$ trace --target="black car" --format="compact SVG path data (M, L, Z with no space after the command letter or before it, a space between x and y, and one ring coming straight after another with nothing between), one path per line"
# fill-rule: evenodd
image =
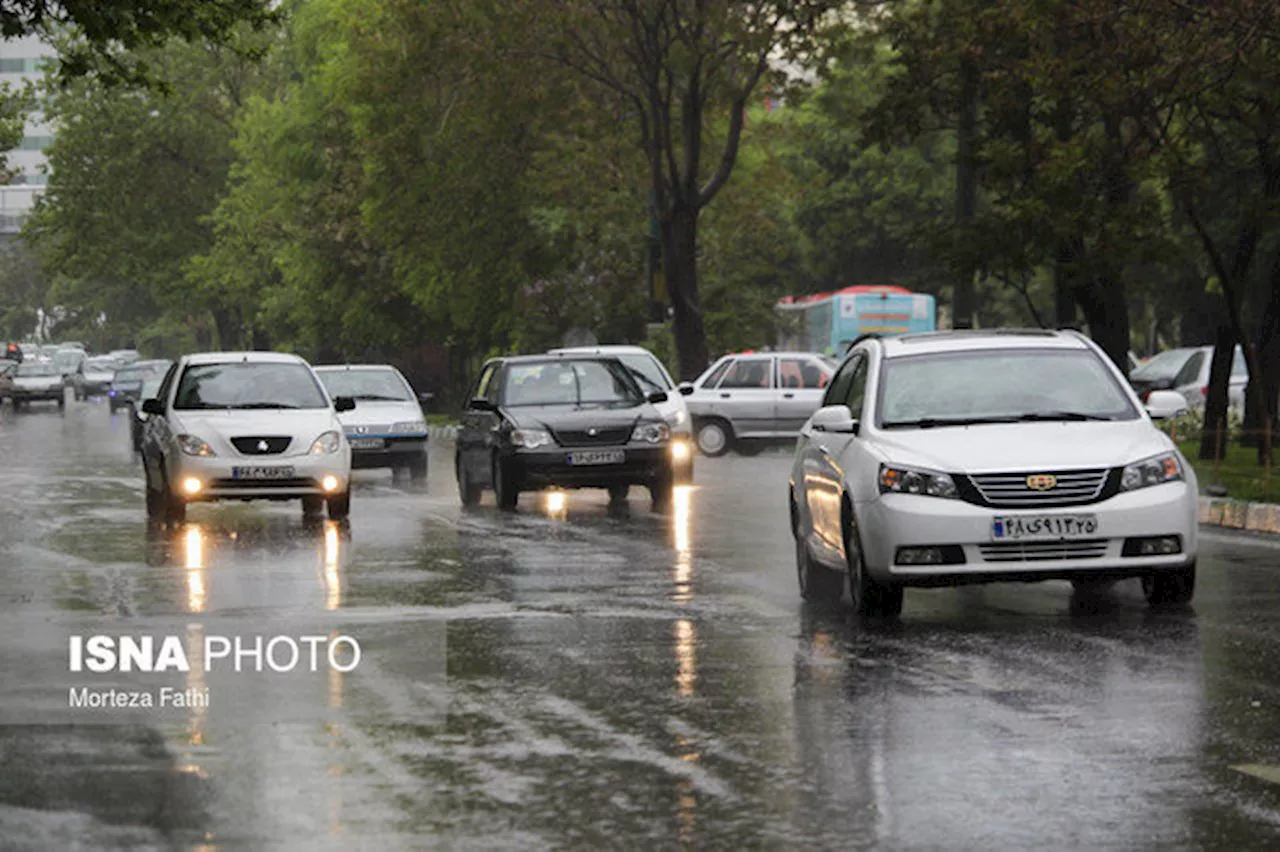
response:
M172 363L168 360L149 360L137 362L122 367L115 372L108 391L110 412L114 413L117 409L128 408L140 400L144 383L151 379L163 377Z
M520 492L550 488L607 488L615 501L624 498L631 484L648 487L656 509L666 508L675 481L670 429L653 404L666 401L665 391L645 395L627 369L616 358L578 355L544 355L500 358L485 363L462 418L455 461L461 499L466 507L477 503L484 488L491 488L500 507L514 509Z

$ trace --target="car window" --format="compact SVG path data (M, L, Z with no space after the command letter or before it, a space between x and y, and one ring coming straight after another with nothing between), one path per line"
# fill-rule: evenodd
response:
M170 365L162 381L153 398L155 398L166 404L174 381L178 370L178 363Z
M827 387L830 377L829 373L821 367L816 360L805 358L778 358L778 378L779 386L786 389L818 389Z
M837 371L833 377L822 400L822 406L843 404L848 397L854 372L858 365L858 358L849 358Z
M635 381L619 361L611 360L564 360L509 364L502 385L502 399L506 406L526 406L584 404L617 404L631 406L641 403L643 397Z
M1173 379L1192 354L1194 350L1184 349L1175 349L1159 353L1133 371L1130 377L1135 380L1152 381Z
M772 386L771 375L772 359L751 357L738 359L727 372L719 385L719 389L766 389Z
M376 401L413 401L413 397L405 382L397 372L391 369L363 369L359 370L318 370L317 374L331 397L351 397L357 400Z
M237 362L189 365L183 373L173 406L174 410L229 409L314 409L328 407L328 402L309 369L304 364L294 363L242 361Z
M1068 414L1118 420L1132 420L1139 416L1108 367L1090 350L977 350L885 359L880 370L879 425L917 425L919 421L966 419L1016 420L1025 416Z
M496 403L496 384L493 379L498 369L499 364L489 364L484 367L479 377L475 388L470 398L477 399L483 398Z
M717 384L735 360L731 358L723 361L716 365L701 383L700 386L707 389L715 388Z
M861 419L864 405L867 380L867 360L865 356L859 355L854 358L854 365L849 390L845 398L845 402L855 419Z
M1248 374L1247 364L1242 350L1237 348L1234 355L1231 375L1238 378L1241 377L1247 378Z
M1179 386L1197 383L1205 360L1205 356L1203 352L1197 351L1188 359L1178 372L1174 381L1175 386Z
M640 384L642 389L647 392L658 391L668 391L673 387L667 379L656 358L650 355L632 354L617 355L618 360L632 373L632 377Z

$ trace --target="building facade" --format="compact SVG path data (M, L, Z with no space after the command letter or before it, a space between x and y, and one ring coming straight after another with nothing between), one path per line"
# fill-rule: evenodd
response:
M17 148L5 153L10 176L7 183L0 185L0 235L16 234L47 182L45 150L52 141L53 131L37 111L27 115L23 138ZM7 84L16 91L28 81L36 83L44 76L44 63L53 61L56 51L36 37L26 36L0 41L0 84Z

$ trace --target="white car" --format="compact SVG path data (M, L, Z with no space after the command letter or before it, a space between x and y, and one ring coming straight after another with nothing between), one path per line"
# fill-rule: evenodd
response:
M995 330L919 334L863 341L843 360L818 410L801 431L790 479L790 514L801 592L806 600L839 599L847 575L855 608L862 614L898 614L905 587L1067 578L1082 586L1139 576L1150 604L1186 604L1195 590L1197 489L1194 472L1170 438L1156 427L1120 372L1094 343L1076 332ZM1168 391L1154 391L1147 403L1166 406Z
M672 451L676 458L676 480L679 484L692 482L694 465L692 437L692 421L685 397L693 392L692 386L686 384L678 387L660 360L650 350L634 345L598 345L596 346L570 347L550 350L548 354L583 354L613 357L622 363L646 394L660 392L668 394L665 401L652 404L669 426L672 436Z
M1207 395L1214 346L1168 349L1158 354L1130 373L1130 382L1141 397L1152 390L1172 389L1181 395L1190 409L1204 408ZM1228 406L1234 410L1243 411L1248 380L1248 370L1242 348L1238 345L1234 351L1231 371L1228 383Z
M349 397L358 403L357 409L338 414L352 451L352 464L355 469L376 468L406 469L414 481L425 481L428 469L427 448L428 432L420 401L407 380L397 369L389 365L315 366L316 373L332 397Z
M59 409L65 408L65 389L63 377L58 368L53 364L34 360L24 360L13 373L13 386L10 392L15 411L35 401L48 401L56 403Z
M170 368L153 397L142 402L147 418L143 430L142 451L149 516L175 522L184 519L187 503L200 501L269 499L274 500L302 499L305 513L317 513L326 502L331 519L344 519L349 513L351 452L337 414L355 408L355 401L348 398L331 399L309 364L295 355L267 352L223 352L186 355Z

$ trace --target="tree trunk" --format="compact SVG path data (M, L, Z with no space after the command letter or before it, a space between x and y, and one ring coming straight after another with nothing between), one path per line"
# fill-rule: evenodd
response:
M1054 297L1055 311L1054 315L1056 326L1060 328L1077 326L1076 280L1079 276L1075 266L1075 255L1072 246L1080 241L1068 241L1060 243L1054 265Z
M691 206L677 204L662 225L662 232L666 281L674 318L674 335L681 381L694 381L705 369L708 362L708 349L705 328L697 291L697 228L699 211Z
M1107 275L1098 277L1079 290L1079 303L1092 338L1107 354L1127 377L1129 371L1127 354L1130 347L1130 320L1128 307L1122 286Z
M968 240L967 234L972 225L976 208L977 179L975 159L978 114L979 72L977 64L967 57L961 61L961 86L959 119L957 129L956 188L956 223L957 253L966 258L955 272L956 276L953 291L953 327L959 329L972 328L975 310L974 273L971 263L967 260L968 252L959 248Z
M1273 262L1270 284L1270 294L1259 329L1256 350L1256 360L1262 372L1261 376L1250 375L1250 386L1257 382L1260 392L1255 394L1252 386L1246 396L1246 427L1252 421L1258 431L1257 440L1253 445L1258 447L1258 462L1265 465L1274 444L1272 437L1276 428L1277 416L1280 412L1280 252Z
M213 310L212 314L217 335L218 346L225 351L237 349L241 346L240 333L241 327L237 316L230 310Z
M1208 390L1205 402L1204 425L1199 453L1199 459L1224 458L1228 440L1227 428L1228 384L1237 339L1231 323L1222 323L1218 328L1210 370Z

